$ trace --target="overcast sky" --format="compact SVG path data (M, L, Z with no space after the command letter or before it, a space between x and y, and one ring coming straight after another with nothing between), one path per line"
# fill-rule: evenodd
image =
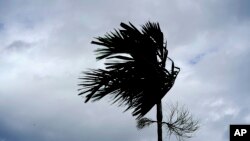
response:
M228 132L230 124L250 124L250 109L249 105L250 97L250 39L250 1L246 0L163 0L66 0L0 0L0 137L0 141L118 141L157 141L156 126L152 126L146 129L138 131L130 111L123 113L125 107L113 106L108 98L95 103L83 103L84 99L78 95L77 86L81 72L89 68L97 68L102 66L101 62L96 62L93 50L97 47L90 44L94 37L101 36L119 26L120 22L131 22L138 27L148 21L159 22L168 42L169 55L181 69L180 73L174 86L162 101L166 112L168 104L178 102L185 105L195 117L200 120L201 128L189 141L228 141L229 136ZM146 116L155 118L155 113L154 109ZM165 134L163 140L169 140Z

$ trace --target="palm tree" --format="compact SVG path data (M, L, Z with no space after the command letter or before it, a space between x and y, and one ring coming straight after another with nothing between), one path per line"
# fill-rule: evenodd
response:
M180 70L168 56L168 51L164 42L163 34L158 23L147 22L144 26L143 24L140 32L134 25L122 23L120 25L123 29L114 30L114 32L107 33L104 37L97 37L96 40L91 42L92 44L101 45L96 51L98 60L106 59L105 69L94 69L84 72L85 76L81 78L83 81L78 85L81 86L79 95L85 95L86 99L85 102L99 100L106 96L110 96L114 103L119 103L120 106L127 106L126 110L133 109L132 115L139 119L149 112L155 104L157 108L158 137L158 141L162 141L162 111L161 100L172 87ZM170 70L166 69L165 65L168 59L171 64Z

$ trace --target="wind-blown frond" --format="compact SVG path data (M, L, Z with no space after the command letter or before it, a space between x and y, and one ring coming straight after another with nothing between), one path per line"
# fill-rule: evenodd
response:
M164 68L168 57L168 52L164 43L163 44L164 38L158 23L153 23L149 22L142 26L142 31L140 31L130 23L129 24L121 23L122 28L109 33L102 37L97 37L96 40L91 43L101 46L96 50L97 56L97 60L106 59L107 62L105 64L106 68L104 69L91 70L84 73L84 77L80 78L80 79L84 80L79 84L82 88L79 95L85 95L86 99L85 102L99 100L105 96L110 95L113 101L127 106L126 110L133 109L132 114L138 118L142 117L158 102L163 98L166 93L170 90L174 83L180 69L174 65L174 62L169 58L170 62L172 65L171 71Z

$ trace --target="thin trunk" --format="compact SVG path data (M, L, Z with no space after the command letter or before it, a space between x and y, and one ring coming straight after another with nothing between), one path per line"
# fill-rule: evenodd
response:
M158 141L162 141L162 105L160 100L157 104L157 129L158 137Z

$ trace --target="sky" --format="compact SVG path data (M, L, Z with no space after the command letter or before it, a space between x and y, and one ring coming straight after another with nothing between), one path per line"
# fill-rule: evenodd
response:
M131 114L132 110L124 112L125 108L112 105L110 99L106 98L94 103L84 103L84 98L78 96L78 78L82 76L81 72L90 68L101 68L103 62L96 62L94 50L98 47L89 43L96 37L118 28L121 22L131 22L138 28L148 21L159 22L168 44L169 55L181 69L174 86L168 94L163 99L164 112L168 110L168 105L177 102L189 109L190 113L200 121L200 128L189 141L227 141L229 137L229 124L250 124L249 94L250 90L250 39L250 13L249 9L250 1L246 0L184 0L136 0L71 0L0 0L0 137L0 141L112 141L153 141L157 140L156 126L151 126L142 130L137 130L135 119ZM155 109L153 109L146 116L155 119ZM164 140L169 140L164 131ZM174 136L171 140L175 140Z

